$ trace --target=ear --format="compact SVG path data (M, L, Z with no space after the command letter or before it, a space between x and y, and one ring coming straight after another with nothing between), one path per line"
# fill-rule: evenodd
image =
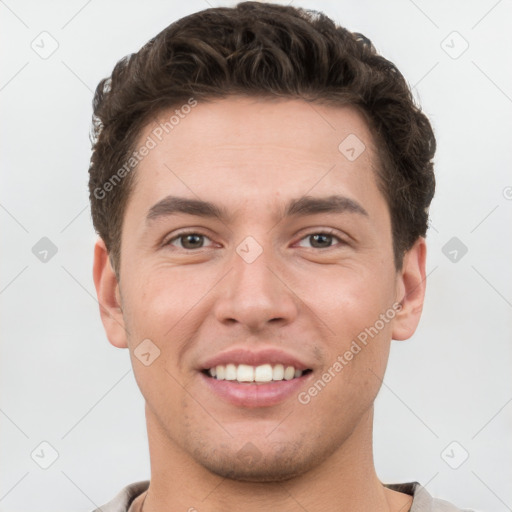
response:
M94 254L93 277L100 309L100 313L103 325L110 343L114 346L120 348L127 348L127 338L121 304L118 281L111 264L108 252L104 242L101 238L95 243Z
M405 340L411 337L417 328L421 315L423 307L426 285L426 243L424 237L419 237L411 249L404 255L402 268L397 274L397 295L396 299L402 306L395 316L393 325L392 338L396 340Z

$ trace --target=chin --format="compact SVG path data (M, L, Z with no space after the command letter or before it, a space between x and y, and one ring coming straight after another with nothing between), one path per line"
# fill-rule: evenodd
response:
M268 447L268 453L261 453L254 444L248 442L237 452L233 452L231 447L225 446L220 449L223 455L219 456L219 450L215 450L209 454L202 450L199 454L196 450L195 457L196 461L212 473L226 479L243 482L261 483L282 482L303 475L319 464L328 456L327 452L321 455L303 446L288 446L277 448Z
M202 462L203 466L212 473L226 479L243 482L259 483L282 482L299 476L307 472L307 468L300 467L296 464L283 463L283 461L259 462L251 466L244 465L233 461L226 461L224 464L222 461L208 462Z

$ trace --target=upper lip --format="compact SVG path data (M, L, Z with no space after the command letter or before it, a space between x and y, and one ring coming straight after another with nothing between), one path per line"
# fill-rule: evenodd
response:
M218 365L235 364L244 364L252 366L258 366L264 364L270 364L272 365L281 364L285 366L292 366L298 370L304 370L312 368L295 357L281 350L273 348L267 348L256 350L251 350L247 348L234 348L220 353L204 361L201 365L200 370L207 370Z

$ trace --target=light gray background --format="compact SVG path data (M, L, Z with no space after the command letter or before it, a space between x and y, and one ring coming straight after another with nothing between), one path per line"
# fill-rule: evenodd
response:
M1 457L0 511L88 511L106 502L128 483L149 478L149 462L142 397L134 381L128 352L113 348L105 338L96 302L91 269L95 236L90 218L87 187L92 90L122 56L132 52L174 20L186 14L219 4L210 1L87 1L81 0L48 2L0 0L0 38L2 67L0 97L2 111L0 212L2 252L0 295L2 315L0 374L2 392L0 405ZM512 242L510 234L512 215L512 71L510 66L512 5L510 1L310 1L293 1L293 5L320 9L348 28L368 35L379 51L399 66L433 124L439 145L436 159L437 193L431 209L432 225L429 234L427 299L421 324L411 341L393 342L389 366L376 406L375 455L378 474L384 482L419 481L434 495L483 512L512 510L512 399L511 374ZM42 237L48 237L57 247L58 253L43 264L31 250ZM469 249L453 263L442 249L455 236ZM52 48L45 30L58 42L58 49L45 60L30 45ZM36 464L50 462L51 452L42 442L49 442L60 456L47 470ZM450 468L464 457L464 449L470 456L458 469Z

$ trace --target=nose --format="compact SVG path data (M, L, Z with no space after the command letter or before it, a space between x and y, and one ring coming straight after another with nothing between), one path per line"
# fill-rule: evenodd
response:
M297 317L299 300L287 282L283 271L284 265L271 254L271 249L267 248L253 261L246 260L238 254L234 254L232 269L223 281L221 292L216 301L215 308L215 315L218 321L226 325L233 324L242 324L248 331L255 332L263 330L270 324L285 325L294 321Z

